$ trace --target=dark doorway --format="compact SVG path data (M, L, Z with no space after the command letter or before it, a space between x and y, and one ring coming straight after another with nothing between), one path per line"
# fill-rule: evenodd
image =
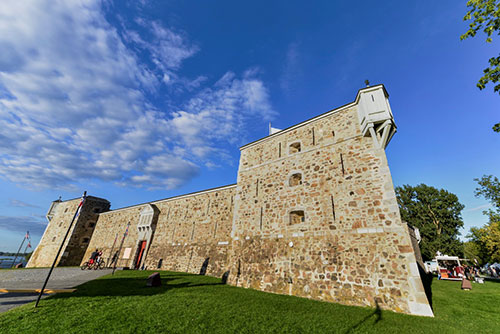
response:
M140 241L139 244L137 253L136 260L134 267L136 269L138 269L140 265L143 255L146 245L147 241L143 240L145 241Z

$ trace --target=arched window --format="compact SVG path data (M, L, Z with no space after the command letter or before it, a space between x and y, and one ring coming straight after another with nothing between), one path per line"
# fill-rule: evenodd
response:
M301 185L302 183L302 174L300 173L295 173L291 175L289 179L289 186L294 186Z
M303 210L295 210L290 212L290 216L289 225L299 224L305 222L305 214Z
M295 142L291 144L290 143L289 150L289 154L293 154L296 153L301 152L301 143L299 142Z

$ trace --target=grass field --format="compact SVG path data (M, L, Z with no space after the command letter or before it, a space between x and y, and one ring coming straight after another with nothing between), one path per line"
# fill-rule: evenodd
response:
M461 291L459 282L433 280L433 304L435 318L416 317L385 311L379 312L371 308L353 307L267 293L224 285L217 278L172 272L161 272L163 286L159 288L145 288L145 278L152 272L144 271L119 271L113 276L109 275L80 286L77 292L69 294L60 294L41 301L40 307L35 310L32 303L20 307L0 315L0 333L181 333L427 333L500 333L500 283L488 282L482 285L474 284L472 291Z

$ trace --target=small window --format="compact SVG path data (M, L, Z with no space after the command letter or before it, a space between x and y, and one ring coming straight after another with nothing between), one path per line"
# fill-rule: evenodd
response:
M291 144L290 143L289 150L289 154L292 154L297 153L301 151L301 146L300 142L296 142Z
M64 212L65 214L68 210L68 209L67 207Z
M302 183L302 174L300 173L295 173L291 175L289 181L289 186L294 186L301 185Z
M305 222L305 215L303 210L298 210L294 211L291 211L290 214L290 225L299 224Z
M52 238L52 242L54 242L56 238L55 236Z
M82 242L85 243L83 244L89 243L90 239L88 238L83 238Z
M94 222L90 222L88 225L89 228L93 228L95 225L95 223Z
M95 213L100 213L101 209L97 207L98 208L94 208L93 211Z
M298 142L290 144L290 146L287 153L292 154L300 152L300 144L301 143Z

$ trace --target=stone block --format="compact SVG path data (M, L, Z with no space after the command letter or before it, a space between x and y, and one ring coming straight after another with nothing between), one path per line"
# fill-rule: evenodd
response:
M152 274L147 278L147 283L145 284L149 287L157 287L161 286L161 280L160 273L156 272Z
M471 282L465 278L462 280L461 289L464 290L471 290L472 288Z

